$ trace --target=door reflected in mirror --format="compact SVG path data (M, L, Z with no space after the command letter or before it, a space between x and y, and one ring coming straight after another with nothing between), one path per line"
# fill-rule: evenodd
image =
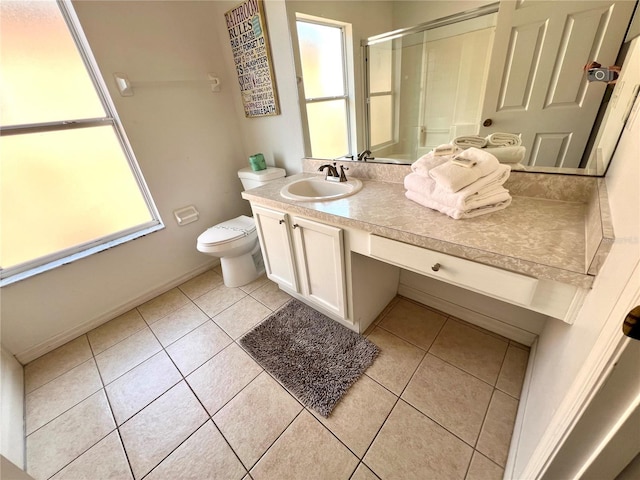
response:
M480 0L459 2L423 1L379 1L374 10L368 1L287 1L290 29L296 14L308 14L348 23L352 33L353 61L348 63L347 74L356 84L349 97L355 102L349 109L351 148L341 159L357 158L359 151L372 150L368 161L409 164L434 147L464 135L477 135L484 138L495 132L513 133L520 137L526 153L520 165L524 171L589 175L604 175L610 156L598 143L600 123L606 117L609 98L616 98L613 85L588 81L582 67L592 59L606 65L623 65L625 48L622 44L636 1L589 1L489 2ZM317 157L308 148L305 155Z

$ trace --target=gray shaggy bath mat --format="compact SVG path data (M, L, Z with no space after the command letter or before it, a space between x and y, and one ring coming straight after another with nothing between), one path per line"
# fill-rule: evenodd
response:
M368 340L297 300L293 299L240 339L241 344L251 356L293 393L303 403L325 417L329 415L339 400L371 364L379 352L378 347Z

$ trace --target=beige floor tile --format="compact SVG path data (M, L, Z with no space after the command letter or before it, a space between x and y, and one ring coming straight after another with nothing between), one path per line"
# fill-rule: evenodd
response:
M175 386L120 427L120 431L126 452L136 479L143 477L206 421L208 416L184 381Z
M507 348L508 342L457 321L450 317L433 344L429 352L490 384L495 385Z
M28 435L44 425L102 388L102 383L94 360L91 359L72 369L25 396L26 417L26 434Z
M146 327L145 321L137 310L134 309L98 327L87 334L94 356L100 353L133 334Z
M246 293L250 293L262 286L268 281L269 281L268 278L265 273L251 283L238 287Z
M184 376L188 375L232 342L230 337L212 321L208 321L203 324L171 345L166 349L170 356Z
M335 480L348 479L354 471L358 463L358 459L311 415L305 410L296 419L260 460L250 473L254 480L296 480L300 479L311 480Z
M148 327L143 329L103 352L95 357L104 384L107 385L120 376L160 351L162 347Z
M98 442L113 430L115 426L104 391L101 390L47 424L27 437L26 443L27 463L27 472L37 480L49 478L69 463Z
M379 326L395 334L405 340L425 350L429 349L446 320L446 316L435 312L427 308L401 298L397 303L379 324Z
M498 390L494 390L493 396L477 443L476 449L502 467L506 465L507 456L513 431L518 404L517 400Z
M224 439L212 422L208 421L174 451L147 476L146 480L192 479L239 480L245 476L246 471Z
M213 321L223 329L232 338L237 339L263 320L273 312L261 303L249 296L247 296L222 312L213 318Z
M369 468L381 478L409 480L440 479L454 480L464 478L473 451L473 449L400 399L363 460Z
M277 284L269 280L262 286L251 293L251 296L271 309L275 311L292 298L290 295L279 289Z
M150 325L150 327L163 346L167 346L193 330L207 321L210 318L205 314L193 303L189 303Z
M374 343L380 348L380 353L374 362L366 371L366 375L377 381L397 395L400 395L423 358L426 352L405 341L381 328L377 327L367 338Z
M497 388L510 395L519 399L525 375L529 355L528 351L512 345L509 345L496 385Z
M472 446L474 446L479 434L492 395L493 389L490 385L428 353L402 395L403 399L445 428Z
M378 480L378 478L364 463L360 463L357 468L350 480Z
M177 288L174 288L163 294L158 296L151 300L137 307L144 320L149 324L153 323L163 317L185 305L190 301L188 297Z
M245 466L250 469L254 464L287 427L303 407L282 387L264 371L235 397L213 416L213 420Z
M246 353L235 343L230 345L192 373L186 379L189 384L209 413L212 416L257 376L262 372L262 368Z
M77 366L86 361L92 357L92 353L86 336L83 335L42 356L26 365L24 371L25 393L30 392Z
M223 284L223 277L213 270L210 270L180 285L179 289L192 300L218 287Z
M172 387L182 379L181 375L164 351L160 352L150 358L117 379L105 388L117 424L120 425Z
M327 419L312 411L310 412L353 452L359 457L362 457L392 409L395 404L397 397L367 376L363 376L354 384L340 401Z
M113 431L106 437L77 458L52 478L52 480L94 480L98 479L129 480L133 479L119 436L117 431Z
M499 466L475 450L465 480L503 480L504 470Z
M232 288L221 285L199 297L194 300L198 307L206 313L211 319L224 310L245 297L247 294L238 288Z

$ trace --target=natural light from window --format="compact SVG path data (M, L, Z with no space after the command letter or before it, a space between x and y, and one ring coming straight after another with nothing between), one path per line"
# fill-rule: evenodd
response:
M344 41L343 27L297 20L297 30L305 99L309 138L311 146L311 155L318 158L334 158L349 154L348 96L345 72Z
M2 128L0 171L1 210L0 261L4 276L13 271L22 271L144 229L160 223L143 180L116 117L106 98L102 101L59 7L54 1L0 2L0 29L2 33L0 105L0 124Z

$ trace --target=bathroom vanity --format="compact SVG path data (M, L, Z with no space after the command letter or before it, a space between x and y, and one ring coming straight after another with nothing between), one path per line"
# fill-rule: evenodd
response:
M316 173L301 173L243 193L253 209L268 276L284 290L352 329L362 333L397 293L400 268L548 316L568 323L572 323L613 240L603 182L595 178L566 178L561 176L512 173L508 186L513 196L513 204L503 211L471 219L455 220L405 199L402 179L407 172L395 165L391 178L385 175L384 165L377 172L370 164L360 170L351 162L352 172L363 181L363 188L355 194L331 201L295 201L283 197L280 192L285 185ZM305 160L305 171L316 171L318 160Z

